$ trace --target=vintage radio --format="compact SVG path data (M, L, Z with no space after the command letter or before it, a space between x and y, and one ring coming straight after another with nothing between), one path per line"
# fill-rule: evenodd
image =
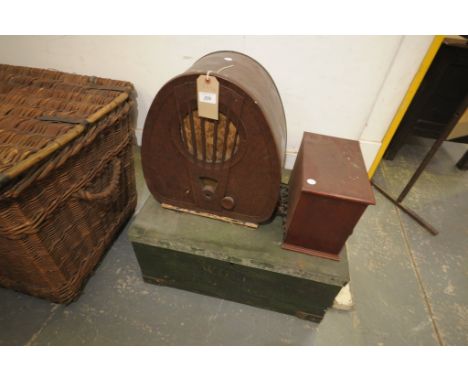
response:
M269 73L255 60L243 54L230 51L219 51L207 55L198 60L190 69L166 83L154 99L145 122L142 146L142 162L144 174L149 190L159 202L188 210L212 214L246 222L259 223L269 219L277 208L286 141L286 121L281 98ZM219 81L219 96L209 99L218 106L217 120L199 116L197 82L201 77L206 81Z

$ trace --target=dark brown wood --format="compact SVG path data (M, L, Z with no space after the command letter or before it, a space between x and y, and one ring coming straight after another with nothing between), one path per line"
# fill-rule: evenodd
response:
M286 125L283 107L278 91L270 75L259 63L244 54L228 51L210 53L198 60L189 70L169 81L157 94L149 111L144 127L142 149L142 162L145 179L149 189L158 201L187 209L215 214L243 221L258 223L269 220L278 204L282 165L284 161L286 138ZM208 72L219 80L219 122L198 117L196 83L197 77ZM188 114L190 126L184 124Z
M385 154L384 158L391 161L407 140L413 134L429 138L439 138L460 104L468 93L468 40L446 39L441 46L409 108L401 122L395 135ZM457 142L468 143L468 136L453 139Z
M468 150L467 150L460 160L457 162L456 166L461 170L468 170Z
M291 250L335 260L339 260L339 254L350 234L368 205L375 204L374 196L371 188L358 142L350 140L309 133L305 132L301 145L291 176L289 184L289 195L285 237L283 247Z
M439 231L412 210L410 208L406 207L396 200L391 196L383 189L374 182L372 181L372 185L386 198L399 208L413 219L420 225L427 230L433 235L438 235Z

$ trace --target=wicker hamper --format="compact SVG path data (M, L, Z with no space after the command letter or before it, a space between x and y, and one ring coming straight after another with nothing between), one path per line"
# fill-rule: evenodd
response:
M120 229L133 212L136 204L136 196L132 149L134 141L135 105L133 87L130 83L53 71L5 65L0 65L0 285L60 303L68 303L78 295L84 283Z

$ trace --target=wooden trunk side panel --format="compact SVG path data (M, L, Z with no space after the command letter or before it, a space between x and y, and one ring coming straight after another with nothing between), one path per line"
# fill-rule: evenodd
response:
M331 306L335 297L340 290L339 286L326 284L280 274L256 268L251 268L237 264L146 245L140 243L132 242L134 249L145 280L156 284L174 287L280 312L295 315L301 318L317 321L322 318L327 308Z
M341 287L349 281L349 272L346 251L342 252L340 263L281 249L281 245L283 230L281 217L276 217L271 223L260 225L256 230L194 215L176 212L163 208L151 196L146 202L130 227L128 233L131 241L158 248L162 247L173 251L187 253L197 256L207 257L226 262L235 263L251 268L258 268L263 270Z

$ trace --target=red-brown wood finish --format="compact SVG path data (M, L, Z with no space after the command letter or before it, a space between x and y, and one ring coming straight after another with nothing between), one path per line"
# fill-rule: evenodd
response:
M374 196L370 185L359 145L357 141L326 136L305 132L301 145L291 176L289 184L289 193L288 210L283 248L312 255L339 260L339 254L349 236L368 205L375 204Z
M201 212L207 212L239 220L258 223L268 220L272 215L278 203L281 174L284 159L286 139L286 124L282 103L276 87L270 75L259 63L244 54L228 51L211 53L201 58L186 72L172 79L162 88L153 101L145 123L142 146L142 160L144 175L149 189L158 201ZM197 117L197 95L196 82L198 75L208 73L218 79L220 85L219 96L219 112L226 124L232 123L236 128L236 135L227 149L223 137L226 132L222 126L221 117L218 122ZM223 151L223 155L216 162L213 145L208 144L208 127L212 122L213 130L212 142L221 142L216 148L217 152ZM233 150L232 156L224 154L226 150ZM194 135L201 141L192 141ZM180 126L189 126L186 130Z

